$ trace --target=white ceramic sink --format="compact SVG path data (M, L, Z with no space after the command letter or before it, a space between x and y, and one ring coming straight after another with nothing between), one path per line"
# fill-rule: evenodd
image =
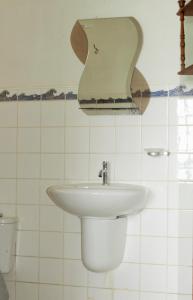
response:
M128 184L112 184L108 185L94 184L66 184L68 185L54 186L50 186L47 190L48 195L57 206L70 213L76 215L80 217L96 217L100 218L113 217L134 214L139 212L145 208L147 200L148 189L143 186Z

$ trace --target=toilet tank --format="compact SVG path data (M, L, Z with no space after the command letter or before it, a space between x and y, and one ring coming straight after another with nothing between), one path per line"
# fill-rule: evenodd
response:
M16 234L17 220L16 218L6 217L0 217L0 272L3 273L9 273L13 266L15 257L15 252Z

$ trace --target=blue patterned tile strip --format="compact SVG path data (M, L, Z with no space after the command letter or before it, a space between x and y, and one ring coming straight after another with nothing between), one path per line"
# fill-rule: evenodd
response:
M1 102L8 101L32 101L45 100L49 100L53 101L56 100L73 100L77 99L77 94L72 91L68 92L69 93L62 92L58 94L57 90L53 88L52 88L47 91L47 92L40 94L35 93L33 94L28 95L23 92L17 94L13 94L11 95L9 91L5 90L3 90L0 94L0 100ZM170 97L189 96L193 96L193 88L189 89L184 85L181 85L167 91L168 90L156 90L158 91L142 90L144 91L139 90L132 92L132 96L135 97L140 97L144 98L151 97ZM113 101L115 100L114 98Z
M170 97L181 96L193 96L193 88L189 89L188 91L187 88L185 85L179 85L181 86L177 86L176 88L169 90L169 95Z

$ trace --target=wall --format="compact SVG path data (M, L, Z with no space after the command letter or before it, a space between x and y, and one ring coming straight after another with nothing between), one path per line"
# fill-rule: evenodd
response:
M11 293L11 300L104 300L191 300L192 230L192 206L191 195L193 174L192 169L193 102L191 97L173 97L168 97L152 98L144 115L128 115L122 112L104 115L87 115L79 109L76 100L9 101L0 103L0 210L6 214L17 215L19 220L16 270L5 277ZM82 68L70 48L69 39L70 30L77 18L133 15L138 19L144 31L144 47L138 65L154 91L162 89L169 91L179 85L179 79L176 74L179 67L178 38L178 25L176 16L177 4L174 0L165 5L157 0L147 2L122 0L118 2L106 0L77 2L77 1L42 1L19 0L13 1L7 0L0 3L1 65L0 74L2 90L8 90L12 93L41 94L53 87L59 92L76 91ZM107 274L96 274L86 271L80 260L80 226L78 218L69 215L56 208L47 197L45 191L46 187L52 184L64 182L97 181L98 172L104 159L109 160L111 164L111 181L140 183L149 187L151 191L151 198L145 211L128 219L127 244L124 261L118 269ZM144 152L144 147L162 147L171 151L170 157L150 158ZM191 79L183 77L183 82L191 89Z

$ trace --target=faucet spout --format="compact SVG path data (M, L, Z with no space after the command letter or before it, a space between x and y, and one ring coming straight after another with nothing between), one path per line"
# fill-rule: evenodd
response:
M102 183L103 185L107 185L108 183L108 161L103 161L102 165L102 169L99 171L99 175L98 176L102 178Z

